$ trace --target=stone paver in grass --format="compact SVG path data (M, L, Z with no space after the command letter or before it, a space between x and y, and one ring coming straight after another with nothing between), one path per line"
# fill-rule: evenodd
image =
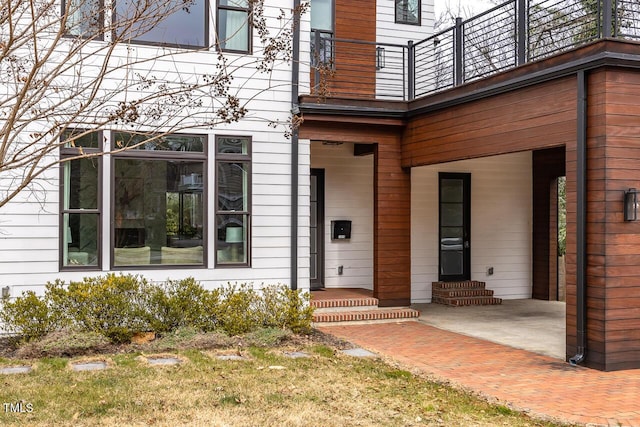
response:
M176 357L146 357L147 360L150 365L163 366L168 366L177 365L183 362L182 361L182 360Z
M28 373L32 371L32 367L30 366L24 365L22 366L16 366L0 368L0 374L10 375L11 374L19 374Z
M295 352L286 352L283 354L287 357L295 359L298 358L307 358L311 356L307 353L298 351L293 351Z
M359 357L377 357L377 355L376 354L362 348L356 348L352 349L342 350L342 353L350 356Z
M216 355L217 359L222 360L232 360L245 361L249 360L247 358L240 355L235 354L223 355L225 354L221 355Z
M103 370L108 367L107 363L103 361L93 361L91 362L85 362L73 363L71 366L72 370L77 371L94 371Z

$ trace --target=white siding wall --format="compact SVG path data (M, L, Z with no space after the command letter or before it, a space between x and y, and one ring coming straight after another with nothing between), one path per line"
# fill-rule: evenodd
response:
M291 65L280 62L270 74L258 73L255 69L254 58L228 54L231 63L248 63L236 73L232 88L245 100L251 99L247 116L238 123L209 128L190 128L189 132L209 135L207 196L208 200L208 268L182 269L139 270L147 279L160 281L193 276L209 288L232 282L251 282L255 284L290 283L291 165L291 140L285 137L285 126L271 127L269 121L288 123L291 109ZM111 158L106 155L103 160L102 272L59 272L59 168L52 168L38 182L38 192L26 192L4 207L0 208L0 287L10 286L12 295L19 295L21 291L32 290L41 293L46 282L59 278L68 281L109 271L110 235L110 182ZM215 153L214 138L217 134L250 136L252 140L252 221L251 240L252 268L214 268L215 213ZM308 247L309 201L309 142L301 141L299 163L299 288L309 289ZM147 64L159 78L177 79L178 69L183 79L196 78L204 73L215 72L216 51L189 52L173 59L167 58ZM274 34L280 26L280 21L276 19L282 9L289 12L292 4L290 0L268 0L265 9ZM129 53L141 58L153 55L157 48L134 45ZM114 76L104 83L114 88L121 76ZM254 31L254 52L259 53L259 41ZM106 149L110 143L110 133L105 131ZM302 26L308 29L308 18L304 18ZM120 54L125 55L127 51L123 45ZM197 117L195 113L184 119Z
M377 27L376 39L378 43L388 43L405 44L410 40L417 42L433 34L434 24L434 0L421 0L421 25L408 25L395 23L395 1L391 0L380 0L376 1Z
M344 144L336 146L330 146L317 142L311 142L311 167L325 169L325 287L356 287L373 289L373 155L353 157L353 144ZM351 240L331 241L331 220L352 220ZM344 266L343 275L338 275L338 265Z
M471 173L471 279L487 282L487 288L495 290L495 296L507 299L531 298L532 274L531 270L532 256L532 203L531 152L526 152L431 166L413 168L411 173L412 199L411 203L412 303L431 302L431 283L438 280L438 172ZM487 276L486 267L494 267L494 275Z

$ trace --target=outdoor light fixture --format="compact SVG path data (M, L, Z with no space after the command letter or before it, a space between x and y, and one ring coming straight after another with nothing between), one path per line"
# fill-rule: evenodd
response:
M630 188L624 192L624 221L634 221L638 220L638 191L634 188Z
M376 47L376 70L380 70L384 68L385 66L385 49L382 47Z
M2 288L2 298L6 298L10 297L10 287L8 286Z

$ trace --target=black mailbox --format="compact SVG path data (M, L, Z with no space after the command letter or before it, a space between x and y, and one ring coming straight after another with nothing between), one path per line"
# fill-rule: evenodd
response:
M331 222L332 236L332 240L343 240L351 238L351 220L336 220Z

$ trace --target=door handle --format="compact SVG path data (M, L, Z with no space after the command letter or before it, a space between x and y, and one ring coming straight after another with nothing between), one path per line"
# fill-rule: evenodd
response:
M464 244L464 248L467 249L471 246L470 245L469 241L465 241Z

